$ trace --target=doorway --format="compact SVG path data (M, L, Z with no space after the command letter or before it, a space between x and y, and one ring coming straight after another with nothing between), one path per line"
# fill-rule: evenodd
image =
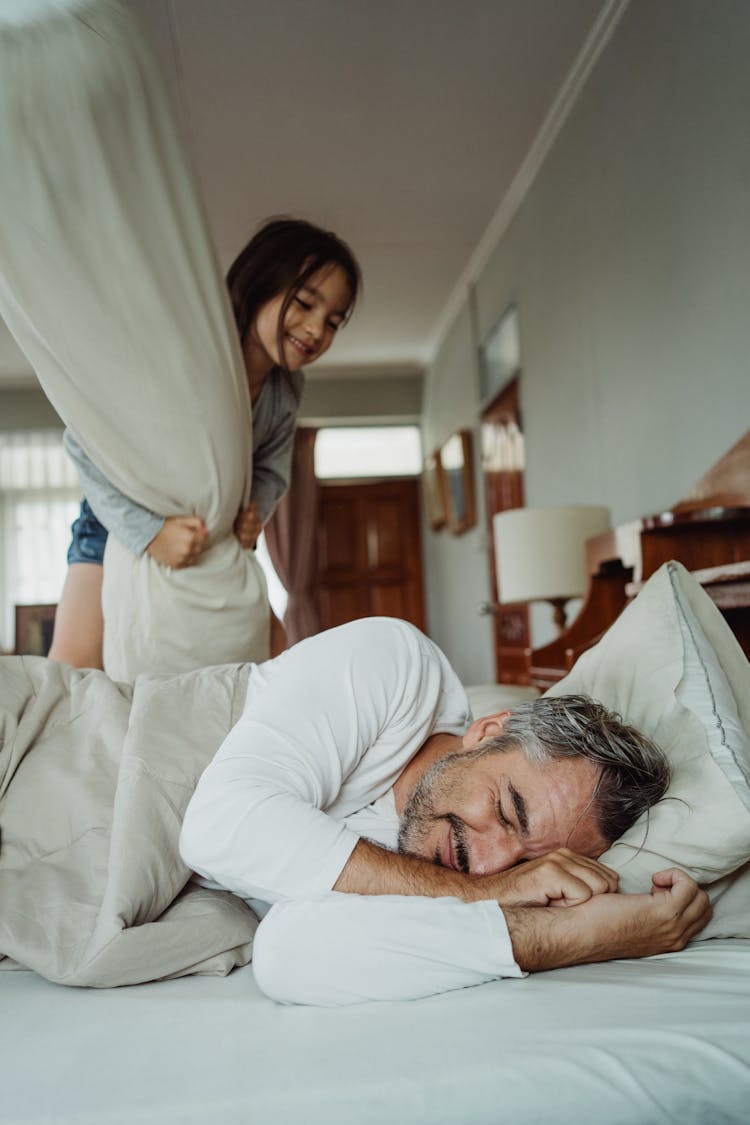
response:
M419 482L415 479L391 479L321 484L317 547L318 558L316 588L322 629L327 629L351 620L373 615L393 616L406 619L424 631L425 620Z

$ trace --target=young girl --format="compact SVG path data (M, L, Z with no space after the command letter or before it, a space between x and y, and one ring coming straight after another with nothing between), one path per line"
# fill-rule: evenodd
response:
M360 268L349 247L333 234L305 221L282 218L267 222L245 247L228 271L227 283L242 347L253 411L253 470L250 502L235 520L235 533L243 547L251 549L288 486L294 427L304 381L303 369L326 353L338 329L347 321L353 309L361 282ZM175 569L194 565L207 545L208 532L201 518L193 514L165 519L138 505L116 489L89 459L69 430L63 440L79 471L85 495L68 554L69 569L57 609L50 657L80 667L102 668L103 617L101 608L102 562L108 530L137 555L145 550L161 565Z

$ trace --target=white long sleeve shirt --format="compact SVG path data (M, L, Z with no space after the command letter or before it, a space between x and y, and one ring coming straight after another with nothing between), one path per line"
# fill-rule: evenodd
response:
M281 904L264 919L256 935L255 972L261 988L278 1000L332 1004L364 999L413 997L507 975L520 976L502 913L495 903L465 904L455 899L331 894L331 890L361 835L392 849L399 828L391 786L428 737L436 733L463 734L471 718L466 693L441 651L414 627L396 619L375 618L356 621L303 641L277 658L252 668L244 712L201 778L185 815L180 842L181 856L206 884L228 889L246 899Z

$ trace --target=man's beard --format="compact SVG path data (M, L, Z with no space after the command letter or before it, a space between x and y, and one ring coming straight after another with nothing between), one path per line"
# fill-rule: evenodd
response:
M432 861L444 867L439 847L432 856L425 851L427 840L437 821L445 821L451 824L454 853L459 870L469 874L470 864L464 822L457 816L448 812L439 813L434 805L437 791L448 806L454 787L449 776L443 775L462 766L468 758L464 753L452 753L434 763L420 779L405 806L400 822L397 847L400 853Z

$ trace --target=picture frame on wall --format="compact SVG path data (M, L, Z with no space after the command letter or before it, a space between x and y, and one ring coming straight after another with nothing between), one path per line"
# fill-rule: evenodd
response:
M480 404L484 407L507 385L509 381L521 372L520 338L517 306L513 304L506 309L482 342L479 349Z
M37 604L33 605L15 605L15 655L25 655L47 656L51 643L56 609L56 604Z
M474 484L472 434L470 430L463 429L453 433L441 447L440 454L446 485L446 527L454 535L462 534L476 524L476 502Z
M446 504L446 483L441 458L440 451L437 450L425 458L424 467L422 474L422 491L426 517L430 528L434 531L439 530L445 526L447 517Z

